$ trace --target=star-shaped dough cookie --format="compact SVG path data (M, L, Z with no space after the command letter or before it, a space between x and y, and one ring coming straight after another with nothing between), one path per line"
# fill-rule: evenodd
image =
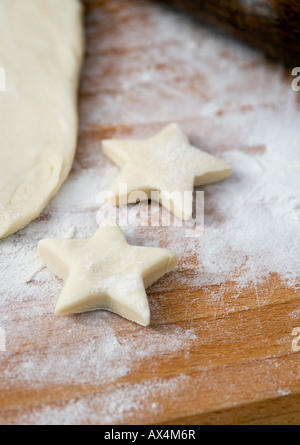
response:
M105 154L122 169L119 176L111 188L116 198L114 202L110 200L112 204L121 205L125 203L136 203L137 196L134 192L143 191L146 199L151 199L151 192L159 192L159 198L152 197L166 207L179 218L187 221L192 218L193 208L193 188L224 180L231 175L231 167L224 161L190 145L189 140L177 124L171 124L165 128L157 135L150 139L137 141L127 140L104 140L102 144ZM128 188L124 192L120 190L120 184L126 184Z
M166 249L141 247L132 246L128 244L120 227L116 225L110 227L106 221L98 230L92 239L72 240L47 239L40 242L38 246L38 252L50 270L65 281L65 286L56 306L56 313L62 315L104 309L118 314L125 318L145 326L150 325L150 310L145 289L151 285L172 269L177 263L178 259L176 254Z

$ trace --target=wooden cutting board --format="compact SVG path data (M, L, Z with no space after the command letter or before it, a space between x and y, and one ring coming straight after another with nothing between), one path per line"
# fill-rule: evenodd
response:
M300 308L299 287L288 285L280 274L272 273L263 281L253 280L243 286L220 271L221 280L216 284L213 277L210 285L200 280L206 268L197 254L197 241L178 241L176 230L140 228L125 232L134 244L181 248L180 266L148 291L152 315L152 326L145 329L112 315L101 312L61 318L52 314L62 284L39 265L34 249L38 240L47 236L91 236L96 228L97 193L114 180L118 170L102 155L100 141L109 137L135 138L151 136L171 120L180 123L196 145L204 143L208 150L226 158L232 149L254 156L265 151L263 137L259 134L250 135L259 142L250 144L244 139L247 122L251 133L262 113L284 119L289 101L292 131L296 125L298 95L291 90L292 77L279 66L266 61L264 56L188 19L149 1L131 0L86 0L86 57L80 90L80 128L79 147L73 171L65 187L40 218L29 227L1 243L0 267L11 274L15 266L15 277L10 283L0 283L1 307L0 327L6 332L6 352L0 352L0 422L6 424L252 424L300 424L300 355L292 350L293 330L300 325ZM222 189L206 188L206 224L224 224L224 216L219 213L212 196ZM34 275L27 271L37 261ZM236 278L243 273L235 270ZM232 185L237 188L234 175Z

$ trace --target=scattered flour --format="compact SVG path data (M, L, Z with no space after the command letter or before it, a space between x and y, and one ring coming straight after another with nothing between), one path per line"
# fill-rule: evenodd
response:
M114 389L103 390L101 394L94 394L80 400L70 400L67 405L63 405L59 407L49 405L41 407L30 414L23 415L20 420L19 424L42 425L75 425L79 423L92 424L116 424L121 423L125 424L130 422L134 416L135 420L140 418L140 414L142 413L159 418L159 415L166 415L161 411L160 402L163 398L170 397L175 399L189 382L190 378L184 375L180 375L169 379L158 379L148 380L141 383L117 385ZM149 405L148 400L159 400Z
M278 391L278 395L281 396L285 397L290 395L292 394L290 390L286 389L284 389L280 388Z
M133 329L125 336L118 334L116 329L110 326L109 317L106 313L99 317L99 313L83 315L80 321L70 321L51 322L50 326L54 325L63 330L62 334L52 332L48 342L41 334L36 340L37 344L41 343L40 347L32 351L24 343L23 348L27 349L26 354L26 361L20 363L18 355L11 354L8 365L1 374L8 382L7 387L28 384L36 388L43 387L45 383L50 384L87 384L91 383L99 385L108 384L128 375L133 368L137 367L144 361L149 361L184 350L188 350L197 337L192 329L185 330L175 326L164 326L146 331L140 335L137 329ZM24 325L21 329L17 328L15 333L7 329L7 335L11 342L17 342L18 337L24 332ZM69 342L70 346L65 354L61 354L62 344L65 348ZM86 329L79 324L88 324ZM72 341L75 337L77 341L73 345ZM148 364L155 368L155 364ZM37 346L31 342L32 347Z
M298 309L294 311L290 314L291 318L298 320L299 319L300 321L300 309Z

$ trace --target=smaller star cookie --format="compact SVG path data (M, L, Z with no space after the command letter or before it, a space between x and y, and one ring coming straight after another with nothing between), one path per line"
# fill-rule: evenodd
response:
M202 186L224 180L231 175L231 168L226 162L203 151L191 145L187 137L177 124L171 124L151 139L143 140L104 140L102 144L105 154L116 164L121 168L120 174L111 189L116 199L112 204L119 205L123 203L136 203L138 190L144 192L144 200L152 198L158 201L165 207L179 218L186 221L192 219L193 209L193 191L194 187ZM126 184L126 191L122 190L122 184ZM159 198L156 193L153 198L153 192L159 192Z

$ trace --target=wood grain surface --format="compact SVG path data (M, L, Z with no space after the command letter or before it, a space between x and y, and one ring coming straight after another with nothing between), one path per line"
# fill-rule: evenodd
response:
M179 268L148 290L152 316L151 328L144 329L114 315L101 312L60 318L52 314L61 284L44 270L23 284L17 269L15 281L8 284L13 295L9 299L2 283L0 289L3 326L6 330L7 351L0 353L0 422L6 424L300 424L300 355L292 350L292 330L300 325L300 309L299 286L290 287L276 272L256 284L255 280L240 289L234 279L223 275L222 283L202 286L199 259L190 240L180 260ZM204 143L208 150L225 158L230 149L256 155L265 151L264 141L250 144L244 139L250 124L265 114L283 119L289 106L292 127L296 125L298 95L291 90L291 76L280 66L269 62L260 54L150 1L130 0L86 0L86 56L80 91L80 130L78 151L73 171L65 187L40 218L28 228L0 244L2 250L8 246L15 246L17 262L18 247L39 239L59 232L57 227L62 215L78 229L77 236L91 234L96 228L96 190L112 182L118 170L101 153L100 139L111 137L137 138L150 136L171 121L179 122L195 144ZM133 233L132 240L135 244L173 247L177 242L177 232L144 228ZM212 198L213 189L206 188L206 225L217 220L221 227L223 220ZM218 109L213 113L202 113L207 103L217 103ZM75 197L74 185L82 183L82 195ZM90 179L96 182L96 189L85 186ZM238 191L237 178L233 175L232 184ZM1 256L1 268L10 266ZM228 115L232 116L232 125L228 125Z

